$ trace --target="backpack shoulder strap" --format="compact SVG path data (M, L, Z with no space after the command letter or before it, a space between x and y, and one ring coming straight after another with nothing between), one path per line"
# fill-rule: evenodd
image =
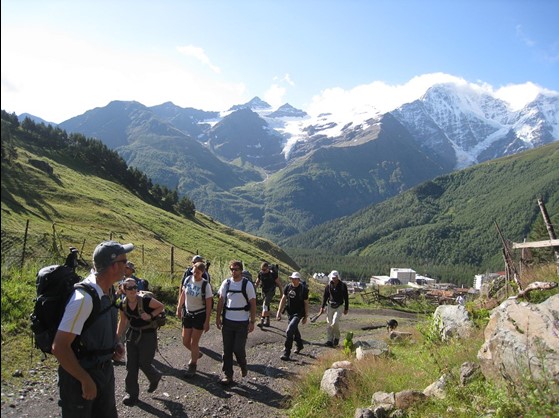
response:
M247 292L247 287L249 279L245 277L243 277L242 289L241 290L246 300L248 306L249 302L249 300Z
M90 315L84 324L83 331L94 323L97 319L99 317L110 309L113 305L112 303L101 311L101 306L99 296L96 289L90 284L85 282L79 282L74 285L74 289L82 289L91 296L93 306L92 311Z

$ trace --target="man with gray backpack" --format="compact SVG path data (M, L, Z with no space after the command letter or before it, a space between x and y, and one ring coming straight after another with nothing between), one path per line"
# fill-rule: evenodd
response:
M117 337L117 309L109 309L114 306L115 298L113 285L124 277L124 266L127 261L126 254L133 250L133 244L123 244L113 241L104 241L97 246L93 254L94 271L82 281L96 290L94 296L80 288L75 288L66 306L52 345L52 353L59 361L58 378L62 416L66 418L117 418L115 395L115 379L112 358L121 356L125 351ZM92 312L94 305L100 306L100 313L86 330L84 325ZM99 303L94 302L94 297L99 298Z

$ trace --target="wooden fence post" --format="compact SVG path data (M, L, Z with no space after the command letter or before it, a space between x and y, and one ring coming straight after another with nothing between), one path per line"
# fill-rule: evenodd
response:
M170 263L170 279L172 283L174 272L174 247L172 246L171 245Z
M28 234L29 220L27 220L24 234L23 246L21 258L21 266L20 270L23 270L25 258L26 245Z
M542 199L540 197L538 200L538 204L547 229L550 240L553 240L557 238L552 224ZM553 247L553 249L557 266L557 271L559 275L559 247Z

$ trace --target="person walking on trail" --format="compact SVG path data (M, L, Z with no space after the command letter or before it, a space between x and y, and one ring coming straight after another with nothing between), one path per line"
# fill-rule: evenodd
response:
M118 417L115 396L115 383L114 368L111 359L121 359L124 349L117 336L117 310L112 308L116 300L113 285L124 277L124 266L127 261L126 254L134 249L133 244L123 244L113 241L103 241L94 249L92 273L83 280L96 288L100 301L99 315L91 325L84 330L84 325L93 310L93 298L82 289L76 289L67 304L52 346L52 352L59 362L58 381L62 414L63 418L114 418ZM79 339L79 344L74 343Z
M179 295L176 313L177 317L182 319L182 340L183 344L190 352L190 357L184 377L191 378L195 376L197 369L197 361L203 355L200 351L199 342L203 333L208 332L210 328L210 320L212 308L213 293L209 282L202 277L205 270L205 265L202 261L198 261L193 265L192 275L187 277L183 283L182 290Z
M339 272L334 269L329 275L329 282L325 287L321 308L319 313L321 314L325 311L327 304L327 340L325 345L329 347L334 347L338 346L340 338L340 326L341 314L347 315L349 306L349 298L347 285L342 281Z
M136 282L139 291L148 291L149 289L149 283L147 280L140 278L135 275L136 271L135 266L132 262L128 261L125 266L125 278L133 278Z
M276 292L276 288L281 288L281 283L277 271L270 268L269 262L263 262L255 284L257 288L260 286L262 287L262 298L263 300L261 317L259 325L261 327L265 326L270 327L270 310L271 304Z
M290 355L294 340L296 344L296 355L304 348L302 338L299 329L299 322L306 324L308 316L308 288L301 284L301 276L299 272L293 272L290 277L291 282L284 287L282 296L276 317L278 321L281 320L281 313L284 307L287 303L288 325L286 331L286 337L284 345L284 351L280 359L286 361L290 360Z
M157 330L152 323L155 317L161 313L165 308L163 304L152 296L144 295L138 296L138 286L133 278L126 278L123 284L125 296L120 306L120 318L117 330L117 335L119 339L126 330L126 347L127 357L126 366L127 374L125 380L125 390L127 394L123 400L123 405L132 406L138 402L139 392L139 386L138 379L140 370L144 373L150 383L148 393L156 391L163 374L152 365L157 347Z
M254 330L256 311L256 294L254 286L251 281L242 276L243 265L241 261L234 260L229 263L231 276L223 281L218 291L219 297L216 312L216 327L222 331L223 345L223 362L222 366L223 376L219 382L225 386L233 384L233 354L235 355L237 363L240 367L242 378L248 374L246 354L246 345L248 334Z

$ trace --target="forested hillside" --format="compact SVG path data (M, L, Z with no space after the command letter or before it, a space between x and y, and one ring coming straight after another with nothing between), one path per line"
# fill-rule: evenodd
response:
M471 284L472 274L503 270L502 245L495 224L499 226L505 238L512 241L548 239L537 202L537 198L542 198L555 225L559 229L559 142L536 149L485 163L426 182L398 196L367 208L351 216L323 224L306 233L290 238L284 246L300 264L343 265L353 275L388 274L390 267L412 267L419 273L435 276L445 281Z

